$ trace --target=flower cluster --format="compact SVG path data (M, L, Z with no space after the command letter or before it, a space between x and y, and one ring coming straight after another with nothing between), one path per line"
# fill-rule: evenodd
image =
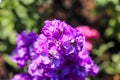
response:
M90 40L93 39L94 39L94 40L99 38L99 36L100 36L98 31L95 29L91 28L88 26L78 26L75 28L82 32L85 37L85 43L84 48L85 48L90 51L92 50L92 44Z
M14 53L16 53L9 57L18 65L18 67L22 68L26 66L27 66L27 62L29 59L30 52L29 51L31 46L32 48L32 46L34 42L35 41L36 41L37 36L34 32L30 32L28 35L26 32L27 31L23 31L19 36L19 33L16 39L17 46L16 47L14 51L12 52Z
M55 20L50 21L48 20L45 21L45 24L41 32L41 34L36 34L32 32L26 34L25 31L18 35L17 40L17 46L14 52L15 54L15 55L11 57L14 62L17 63L18 66L22 68L28 66L28 72L26 73L17 74L16 76L11 79L14 80L56 80L85 80L86 76L94 76L98 73L99 69L94 63L89 55L89 52L83 48L83 47L85 40L85 39L82 33L78 30L73 28L69 25L64 22L55 19ZM28 60L30 63L28 64Z

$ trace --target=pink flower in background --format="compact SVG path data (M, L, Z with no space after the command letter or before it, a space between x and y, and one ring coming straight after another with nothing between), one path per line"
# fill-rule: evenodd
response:
M92 50L92 43L89 41L85 41L84 47L82 48L85 48L90 51Z
M92 42L91 44L90 39L98 39L100 35L99 36L99 32L95 29L91 28L88 26L77 26L76 29L80 30L82 32L86 39L85 41L84 48L85 48L90 51L92 50Z
M95 29L91 28L88 26L77 26L79 27L75 27L82 32L88 40L88 38L98 39L99 37L99 32Z

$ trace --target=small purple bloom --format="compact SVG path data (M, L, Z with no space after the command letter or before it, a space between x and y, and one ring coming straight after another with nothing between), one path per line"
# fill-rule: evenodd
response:
M31 32L27 34L26 31L21 32L23 33L17 35L16 41L18 49L19 48L25 46L27 46L31 44L36 40L37 36L34 32Z
M10 80L32 80L30 76L31 75L29 75L26 73L20 73L22 74L17 74Z
M15 49L13 54L15 55L11 56L11 58L18 66L19 67L25 67L27 65L27 61L29 57L28 48L26 47L20 47L22 48L17 48Z

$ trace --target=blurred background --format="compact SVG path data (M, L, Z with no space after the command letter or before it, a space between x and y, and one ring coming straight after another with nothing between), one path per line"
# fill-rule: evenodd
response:
M22 32L24 29L28 32L33 31L37 33L40 33L41 29L44 24L44 20L48 20L47 19L51 20L55 18L58 19L62 20L70 24L74 27L81 25L86 25L98 31L100 35L99 39L95 40L92 40L93 48L90 54L90 55L95 62L99 67L100 68L100 72L94 77L88 77L87 80L120 80L120 0L0 0L0 51L0 80L8 80L15 74L25 70L19 69L17 68L16 64L14 64L9 58L9 54L10 56L12 52L15 47L16 43L15 41L16 39L16 34Z

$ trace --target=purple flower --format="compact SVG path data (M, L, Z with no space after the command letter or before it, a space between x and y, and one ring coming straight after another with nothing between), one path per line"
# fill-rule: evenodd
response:
M64 26L64 22L62 22L59 20L55 20L51 21L47 20L45 22L44 28L43 26L42 32L45 36L50 37L59 38L61 36L61 32L64 30L62 30ZM66 24L65 23L65 25L66 25Z
M17 74L10 80L32 80L30 76L31 75L29 75L26 73L20 73L22 74Z
M18 49L19 48L25 46L27 46L31 44L36 40L37 36L34 32L31 32L27 34L26 31L21 32L23 33L17 35L16 41Z
M90 76L88 75L94 76L98 73L99 69L94 63L89 55L89 53L84 47L83 49L85 39L82 33L78 30L73 28L69 25L64 22L54 19L56 20L48 21L50 20L45 21L45 24L42 30L41 34L36 35L36 34L32 32L27 34L24 32L21 33L17 38L17 47L15 51L16 54L13 59L18 65L18 66L23 67L28 66L28 73L31 77L31 80L85 80L86 76ZM30 62L27 66L27 62L29 60Z
M99 70L98 66L94 64L94 63L89 55L89 52L83 48L83 49L79 54L79 59L80 57L79 61L79 65L85 68L85 72L87 73L86 77L88 75L95 76L99 71Z
M23 67L27 65L27 61L29 57L28 48L26 47L20 47L22 48L17 48L15 49L13 54L15 54L11 56L11 58L18 66L19 67Z
M16 41L17 45L15 50L14 51L12 56L11 57L11 58L18 66L19 67L21 68L26 66L27 64L28 59L29 61L30 52L29 54L30 50L31 52L30 47L32 47L32 45L35 41L37 37L37 35L33 32L31 32L27 34L26 33L24 30L22 33L17 36Z
M33 62L29 65L28 72L32 77L37 76L43 76L43 73L44 69L43 68L39 66L40 65L34 62Z
M46 37L42 34L40 34L37 39L35 43L33 44L34 46L34 50L35 48L36 53L47 52L48 51L47 48L48 50L47 38L48 37Z

